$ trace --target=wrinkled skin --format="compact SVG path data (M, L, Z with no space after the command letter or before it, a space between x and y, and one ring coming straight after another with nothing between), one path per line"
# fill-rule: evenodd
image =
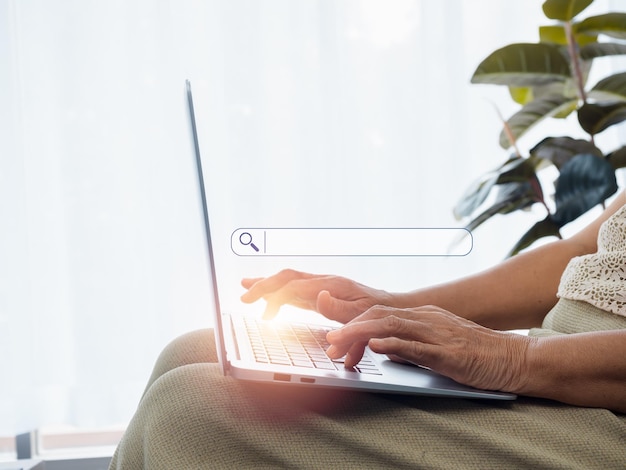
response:
M374 305L381 304L389 304L392 295L384 291L371 288L339 276L310 274L288 269L268 278L252 278L242 280L242 285L248 290L241 298L243 302L252 303L262 298L267 302L264 315L264 319L270 319L276 316L281 306L288 304L305 309L317 311L329 319L344 323L348 322Z
M422 365L462 383L483 389L515 392L523 388L521 378L527 376L525 369L527 349L533 340L529 337L491 330L435 306L400 309L383 306L374 306L343 327L328 334L328 339L331 344L328 355L334 359L346 355L345 364L350 367L358 363L367 344L375 352L389 355L393 359Z
M374 289L340 276L307 274L293 270L284 270L268 278L243 279L242 284L248 290L241 299L249 303L263 298L267 302L264 318L271 319L278 313L280 307L287 304L319 312L328 318L345 324L345 326L328 334L328 339L331 344L328 354L335 359L345 356L346 368L359 363L366 345L376 352L386 354L393 360L422 365L465 384L484 389L514 392L522 388L521 377L525 377L526 354L532 338L491 330L436 306L423 306L411 308L393 308L394 295L381 290Z

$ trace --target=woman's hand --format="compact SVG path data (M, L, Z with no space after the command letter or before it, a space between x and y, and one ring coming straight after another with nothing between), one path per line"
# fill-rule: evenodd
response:
M316 311L332 320L346 323L376 304L389 304L393 295L384 291L371 288L340 276L310 274L288 269L266 278L242 279L242 285L248 290L240 299L248 304L263 298L267 303L263 318L270 319L276 315L282 305L288 304L302 308Z
M328 333L327 338L331 345L327 353L331 358L339 358L346 355L345 362L346 367L357 365L367 344L375 352L389 355L392 359L405 361L424 366L464 384L483 389L515 392L522 389L527 376L526 367L526 351L533 340L525 336L491 330L437 307L429 306L406 309L399 309L382 306L374 306L342 328Z

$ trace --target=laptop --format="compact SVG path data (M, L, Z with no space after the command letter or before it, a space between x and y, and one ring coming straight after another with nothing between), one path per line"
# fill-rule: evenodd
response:
M353 368L347 369L341 360L332 360L324 353L327 346L325 335L333 327L303 323L289 323L276 320L263 321L260 312L258 316L221 312L218 287L205 186L191 85L188 79L186 85L187 102L205 227L210 277L214 303L213 311L215 336L218 358L224 374L240 380L273 383L301 387L319 387L374 392L407 394L429 396L504 400L515 400L516 394L480 390L463 385L428 369L417 366L393 362L385 356L367 349L364 358Z

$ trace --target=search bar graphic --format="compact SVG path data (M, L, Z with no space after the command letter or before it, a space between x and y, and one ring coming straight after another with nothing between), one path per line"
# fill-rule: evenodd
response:
M231 234L231 249L237 256L283 256L306 257L318 256L322 257L377 256L386 257L427 256L465 256L471 252L473 245L473 239L470 231L463 228L239 228Z

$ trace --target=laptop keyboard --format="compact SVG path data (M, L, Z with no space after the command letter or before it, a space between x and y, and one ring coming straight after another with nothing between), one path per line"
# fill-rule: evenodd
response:
M273 322L267 322L254 317L244 317L244 323L247 330L251 348L258 363L289 365L326 370L345 370L343 359L331 360L325 352L329 345L326 339L326 333L332 329L328 327L311 326L304 324L292 324ZM351 370L367 374L382 375L366 351L364 358Z

